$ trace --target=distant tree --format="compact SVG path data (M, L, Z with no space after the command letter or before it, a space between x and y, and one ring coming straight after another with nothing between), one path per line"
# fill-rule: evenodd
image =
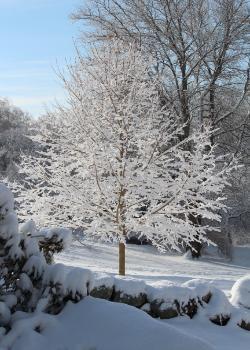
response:
M124 47L122 43L114 41L110 45L93 50L91 58L87 59L80 56L76 65L69 67L70 80L63 78L68 95L69 107L61 109L59 114L43 123L42 135L36 138L47 150L40 152L40 159L26 158L22 165L24 172L29 174L28 181L37 183L25 196L35 199L31 209L43 221L66 222L71 221L71 225L84 225L89 233L107 241L119 241L119 274L125 274L125 241L129 232L136 231L147 237L158 249L164 250L168 247L179 250L181 245L191 246L191 242L207 242L208 225L198 225L198 218L204 218L214 221L220 221L219 211L225 207L221 194L227 182L227 176L232 168L224 166L224 160L216 156L215 147L210 142L210 132L206 129L180 141L180 135L184 133L184 126L179 126L178 119L173 111L161 106L161 84L159 79L151 75L151 63L135 45ZM192 147L185 146L192 143Z
M250 124L249 103L246 99L246 103L242 104L241 108L227 119L227 123L224 123L223 128L222 128L216 132L216 137L220 137L220 152L233 154L238 157L240 162L243 166L235 173L231 180L233 185L227 189L228 209L225 216L224 231L231 236L231 242L238 244L250 244L250 177ZM230 103L229 99L225 99L224 103Z
M8 178L13 180L17 175L17 168L16 164L20 162L21 157L21 153L28 151L32 148L32 142L27 136L29 132L29 128L31 123L31 119L29 115L17 107L13 106L8 100L0 98L0 174L2 178Z
M74 12L72 18L86 26L87 40L98 41L106 41L118 38L126 43L136 40L146 51L153 55L156 68L165 75L164 94L165 101L172 104L185 125L184 130L184 137L188 137L190 133L191 122L196 117L202 122L209 123L215 127L221 127L222 122L228 118L240 105L246 96L247 88L249 84L249 73L247 66L249 51L249 2L245 0L138 0L88 0ZM234 88L239 92L239 87L243 92L222 110L220 108L220 96L225 95Z

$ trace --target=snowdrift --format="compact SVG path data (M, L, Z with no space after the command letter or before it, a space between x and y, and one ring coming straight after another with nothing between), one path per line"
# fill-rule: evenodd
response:
M52 321L51 316L42 314L33 316L24 320L17 321L13 326L13 330L7 335L2 343L1 350L7 350L10 345L12 350L111 350L185 350L212 350L213 348L198 338L189 336L179 331L174 327L163 323L152 318L142 311L130 306L124 304L112 303L104 300L87 297L75 305L69 302L60 315L54 316ZM38 329L37 324L39 316L42 327Z

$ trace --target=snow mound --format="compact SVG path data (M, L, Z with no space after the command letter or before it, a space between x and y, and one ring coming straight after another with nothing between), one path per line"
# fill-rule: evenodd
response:
M87 296L89 293L93 288L93 275L91 271L87 269L79 268L73 268L66 276L64 283L64 287L66 292L66 294L71 294L73 298L82 298L83 296Z
M211 299L210 298L212 295L214 287L209 283L206 281L202 279L192 279L182 284L183 287L191 288L196 296L197 297L201 300L207 302Z
M244 308L240 307L236 307L234 310L233 316L232 318L234 323L237 324L241 324L242 320L243 321L250 324L250 311Z
M58 264L48 265L46 268L43 278L43 284L44 286L48 285L52 287L57 286L58 297L69 296L74 300L78 301L89 294L93 287L93 275L91 271L87 269L79 268L74 268L68 271L62 263L56 263Z
M5 337L2 346L10 346L12 350L25 350L29 349L40 350L57 350L61 349L70 350L90 349L101 350L150 350L154 349L161 350L212 350L212 347L197 337L188 335L179 331L177 328L161 322L152 318L142 311L124 304L114 303L99 299L95 299L91 297L86 297L77 304L68 303L64 310L57 316L52 318L48 315L36 315L30 318L18 321L13 325L13 329ZM40 333L33 331L37 326L41 329Z
M232 311L232 306L229 301L224 292L216 288L215 287L212 292L212 296L211 299L206 307L206 312L208 316L208 317L213 319L215 316L219 316L226 317L231 315Z
M186 287L194 289L196 291L197 295L203 295L208 293L212 291L213 287L211 284L206 281L202 279L192 279L182 284L183 287Z
M45 239L51 239L53 236L57 236L57 239L62 241L63 243L63 249L68 249L70 246L72 242L72 230L64 227L56 227L52 228L42 228L39 232L40 235L44 236Z
M173 283L169 281L160 281L147 286L147 294L149 302L156 301L168 303L173 301L176 300L181 303L188 303L190 299L194 299L196 296L196 294L193 289L184 286L180 286Z
M139 296L141 294L146 294L146 285L144 281L132 278L126 277L116 276L114 282L115 290L121 292L121 294L126 294L130 296L135 297Z
M234 305L240 305L246 308L249 308L250 310L250 275L247 275L243 277L236 281L232 288L231 293L231 303Z
M104 274L98 274L94 276L93 287L94 288L98 288L104 286L108 288L113 288L114 284L114 277L110 275L106 274L102 273Z
M66 272L65 265L64 265L60 263L56 263L58 264L48 265L46 268L43 278L43 283L44 285L48 285L53 284L51 285L59 284L63 286L65 283L66 276Z

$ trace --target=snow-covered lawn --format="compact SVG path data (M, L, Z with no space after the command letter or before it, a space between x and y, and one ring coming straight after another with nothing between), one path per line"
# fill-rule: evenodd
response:
M126 272L127 276L142 279L149 283L160 280L170 280L178 283L182 283L193 278L200 278L212 281L215 286L223 290L228 294L235 281L244 275L250 273L250 247L237 247L234 252L234 257L233 262L227 263L222 259L208 258L204 258L197 261L187 259L181 256L173 254L160 254L155 248L148 246L127 245L126 256L126 263L127 261ZM103 272L113 274L117 274L118 268L118 249L116 245L86 242L85 247L77 242L71 246L69 250L58 255L56 261L67 265L88 268L95 272Z

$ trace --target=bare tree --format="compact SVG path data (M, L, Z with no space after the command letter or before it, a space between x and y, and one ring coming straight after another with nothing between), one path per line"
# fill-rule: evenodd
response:
M185 130L184 137L189 137L191 120L195 117L208 118L210 123L216 126L229 116L245 97L249 78L249 73L246 67L246 61L249 50L249 13L246 0L222 0L218 1L210 0L138 0L90 0L73 14L74 19L89 24L92 29L89 36L92 40L108 40L114 36L126 42L136 40L154 56L156 69L163 71L166 76L165 87L165 99L173 105L185 124ZM242 86L242 95L234 105L223 111L218 111L217 105L217 95L229 88L233 85L237 87Z

